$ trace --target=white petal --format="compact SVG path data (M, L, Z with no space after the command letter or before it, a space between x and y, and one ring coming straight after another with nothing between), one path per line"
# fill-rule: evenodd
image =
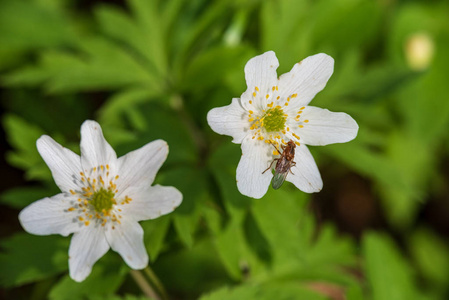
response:
M50 169L54 179L59 188L63 191L75 190L77 187L76 180L79 176L79 172L82 170L81 165L80 157L70 150L62 146L52 139L51 137L44 135L38 139L36 143L38 151Z
M309 145L325 145L335 143L342 143L350 141L356 137L358 130L358 126L354 119L345 113L337 112L332 112L328 110L315 107L307 106L303 111L300 120L308 120L308 123L303 123L304 128L295 127L294 132L300 136L300 142Z
M148 263L148 255L144 246L143 239L143 229L138 223L131 219L125 217L121 219L120 218L121 224L109 225L106 231L106 237L109 244L114 251L118 252L127 264L134 269L142 269L146 267Z
M88 171L95 167L108 164L113 168L115 165L117 158L115 151L113 149L105 139L103 135L102 130L100 126L97 122L91 120L87 120L82 124L81 129L81 141L80 145L81 151L81 160L84 171Z
M266 107L266 94L273 94L272 87L278 85L278 80L276 70L279 65L278 59L273 51L268 51L263 54L250 59L245 66L245 77L248 89L242 95L241 100L243 106L247 108L253 106L249 104L249 99L253 101L256 108L261 111ZM252 96L255 91L256 93L256 97ZM258 87L259 91L254 88Z
M109 250L109 246L105 237L104 228L98 224L94 225L88 226L83 230L74 234L71 241L69 251L69 265L70 277L77 282L83 281L91 272L92 266Z
M148 186L141 188L129 188L128 192L133 201L120 207L122 210L122 215L129 217L137 221L153 219L171 212L177 207L179 206L182 201L182 195L176 188L157 185L153 186Z
M77 201L74 198L66 194L61 193L50 198L45 198L37 201L31 204L22 210L19 215L19 219L22 226L26 231L32 234L39 235L59 234L66 236L71 233L79 231L82 227L76 219L77 214L74 210L73 212L67 210Z
M305 106L313 99L315 95L323 89L333 72L333 68L334 62L333 58L325 54L321 53L309 57L294 65L291 71L280 76L279 81L279 95L286 98L296 93L297 97L293 99L289 104L291 108L296 109L300 107Z
M223 135L228 135L233 137L233 143L241 143L243 139L248 133L250 125L248 121L248 112L242 107L238 98L233 98L232 103L227 106L215 108L209 111L207 115L207 120L210 127L216 132Z
M136 150L130 152L118 159L119 178L117 182L117 187L119 191L118 197L123 196L128 193L126 188L133 187L150 186L154 180L155 176L165 160L168 154L168 146L166 142L162 140L156 140L151 142Z
M308 148L304 145L300 145L299 147L296 147L295 159L296 165L291 168L291 173L287 174L286 180L292 183L299 189L307 193L319 192L322 188L323 184L318 168Z
M242 156L237 168L236 176L238 189L244 195L258 199L265 195L267 191L272 177L270 169L263 173L269 166L272 161L272 150L270 145L256 139L252 139L250 135L243 140L241 147L242 149Z

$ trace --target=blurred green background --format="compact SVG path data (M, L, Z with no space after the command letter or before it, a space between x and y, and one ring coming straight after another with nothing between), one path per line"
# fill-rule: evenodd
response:
M17 219L18 212L33 201L59 193L49 170L37 152L34 142L45 133L79 154L79 127L85 119L95 119L101 124L106 138L120 156L157 138L167 140L171 153L156 179L157 183L176 186L185 195L182 205L172 214L142 223L152 267L166 287L171 299L374 299L449 299L449 1L277 0L158 0L101 1L49 0L0 0L0 88L2 115L2 159L0 211L0 297L7 299L145 299L129 274L129 269L115 252L111 251L94 266L92 274L82 283L74 283L67 274L67 251L70 238L58 236L32 236L21 229ZM280 61L279 75L290 70L294 63L319 52L327 53L335 59L335 71L325 89L310 104L350 114L360 125L358 137L349 143L310 148L319 166L324 182L323 191L312 195L304 194L288 183L258 200L246 198L236 190L235 171L241 154L240 145L232 144L231 138L213 133L206 122L206 114L213 107L228 105L246 89L243 68L249 58L273 49Z

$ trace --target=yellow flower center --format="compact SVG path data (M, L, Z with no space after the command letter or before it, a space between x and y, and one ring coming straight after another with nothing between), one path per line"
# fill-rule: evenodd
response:
M285 145L289 140L293 140L297 146L300 146L300 137L291 130L289 126L293 124L299 128L302 128L310 121L301 119L301 115L306 107L302 107L297 111L292 111L292 109L287 109L291 101L295 101L294 99L298 96L295 92L286 98L279 96L279 90L278 86L273 86L269 89L267 94L262 94L260 89L256 86L252 94L252 98L248 103L254 110L248 109L248 122L251 124L249 129L252 131L252 139L255 139L278 146L281 144ZM277 156L277 150L272 153Z
M266 132L270 133L271 132L275 132L283 130L285 127L286 120L286 116L283 110L279 107L274 107L276 108L269 109L261 119L261 125L265 128Z
M103 188L99 188L101 189L95 192L94 193L90 202L90 204L94 207L95 211L99 213L105 211L110 211L110 210L116 202L115 203L114 196L115 195L111 190L107 190Z
M109 169L109 165L102 165L90 169L88 177L84 172L80 172L80 176L78 182L79 189L75 190L70 190L71 194L78 197L77 201L73 201L72 206L66 210L69 212L77 212L77 220L87 226L93 221L99 223L103 226L108 222L116 223L120 224L121 210L120 206L127 204L133 200L126 195L119 201L115 198L119 191L115 182L120 176L110 174ZM113 224L112 229L116 229Z

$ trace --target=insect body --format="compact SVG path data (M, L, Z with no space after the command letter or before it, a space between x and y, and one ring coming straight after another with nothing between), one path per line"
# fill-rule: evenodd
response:
M281 144L282 153L275 147L280 154L280 158L274 159L270 165L263 173L264 173L271 168L272 165L276 160L275 173L273 176L272 183L272 188L276 189L280 188L289 172L291 172L291 168L297 164L293 160L295 155L295 151L296 145L291 139L285 146Z

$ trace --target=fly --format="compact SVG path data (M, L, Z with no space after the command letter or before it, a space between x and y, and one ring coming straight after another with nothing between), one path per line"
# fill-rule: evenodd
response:
M296 145L291 139L285 146L281 144L282 154L275 145L273 145L280 154L280 157L273 160L270 165L262 174L269 170L276 160L275 172L272 181L272 186L274 190L280 188L289 172L293 174L291 171L291 167L295 166L297 164L293 160L295 155L295 151Z

